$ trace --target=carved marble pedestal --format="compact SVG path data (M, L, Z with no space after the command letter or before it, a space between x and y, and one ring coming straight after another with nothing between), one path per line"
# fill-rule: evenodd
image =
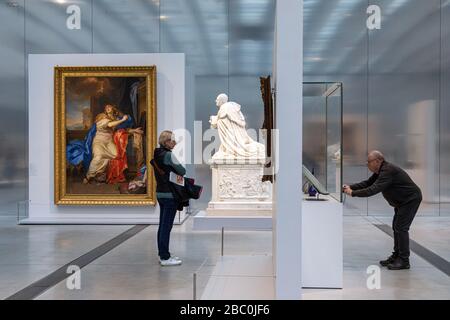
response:
M207 212L208 216L272 216L272 184L269 182L261 182L264 165L264 159L258 160L252 160L252 162L234 160L232 164L229 160L215 159L210 162L212 173L212 198L208 205Z

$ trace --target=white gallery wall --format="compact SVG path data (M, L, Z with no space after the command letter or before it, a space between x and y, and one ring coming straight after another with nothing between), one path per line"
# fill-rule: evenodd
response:
M21 223L55 223L120 224L159 223L159 208L152 206L139 207L107 206L55 206L54 201L54 66L147 66L156 65L157 71L157 134L166 129L171 130L186 128L185 113L185 54L171 53L161 54L49 54L29 55L29 81L28 86L29 118L29 211L28 218L21 221Z

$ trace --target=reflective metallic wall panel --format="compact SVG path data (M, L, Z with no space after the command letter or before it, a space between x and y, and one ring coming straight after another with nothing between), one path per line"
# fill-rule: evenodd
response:
M366 14L367 2L358 0L348 1L304 0L304 81L323 82L343 82L343 107L344 113L343 136L343 168L344 182L350 182L365 179L367 175L367 170L364 164L367 150L367 47ZM345 214L367 214L367 199L345 198Z
M274 0L68 0L0 0L0 41L2 45L0 49L1 83L0 92L1 102L1 146L11 151L0 155L0 213L14 214L17 200L26 200L26 182L28 170L27 153L26 55L30 53L129 53L152 52L184 52L186 56L186 83L187 126L194 140L194 120L203 121L196 133L201 138L203 130L209 128L209 116L218 112L214 102L218 92L228 93L232 99L242 104L250 127L258 128L262 125L263 112L259 86L259 76L270 74L272 69L273 28L274 24ZM205 185L205 193L196 206L205 207L210 197L211 172L208 165L189 166L199 183ZM80 10L80 28L68 28L73 12L67 10L70 5L76 5Z
M224 0L213 1L195 0L160 0L161 20L161 52L184 52L186 55L186 64L191 67L196 75L216 75L226 76L228 68L228 1Z
M271 0L253 0L249 1L229 1L229 41L228 45L229 53L229 91L230 99L242 105L242 111L246 118L248 128L258 131L262 127L264 114L264 107L260 89L260 76L269 76L272 72L272 57L274 33L274 19L275 1Z
M389 160L405 168L420 186L424 194L424 202L418 214L425 215L449 214L450 204L450 133L449 89L450 23L450 1L446 0L377 0L368 2L363 0L331 1L304 0L305 19L304 68L306 81L342 81L344 85L344 125L343 130L344 182L349 183L365 179L370 175L365 164L367 151L374 148L381 149ZM347 198L345 202L346 214L392 215L392 210L381 197L377 196L368 200ZM366 25L368 4L381 6L381 30L369 30Z
M151 0L96 0L92 2L93 6L92 10L93 32L93 51L96 53L148 53L159 51L159 1Z
M242 111L246 117L248 128L260 129L263 119L263 105L260 92L259 76L270 74L272 70L272 59L274 16L274 0L253 1L249 0L173 0L169 1L161 1L161 52L186 52L187 76L187 106L195 114L186 116L198 122L194 126L187 122L187 127L191 132L191 137L198 143L202 141L201 133L209 129L209 117L217 113L215 102L217 95L222 92L228 94L230 99L242 105ZM199 164L197 159L192 154L192 160L197 160L194 166L194 172L197 182L205 187L200 200L193 203L196 208L205 208L211 197L211 169L207 163ZM215 139L205 135L205 140L200 144L205 148Z
M68 22L70 26L72 21L70 18L71 14L66 13L70 3L63 1L44 1L40 0L36 1L30 0L25 0L25 26L26 48L27 54L66 53L90 53L92 49L91 0L83 0L74 2L80 10L80 14L79 29L69 29Z
M441 84L440 133L440 198L441 204L440 209L441 215L450 216L450 0L442 1L442 10L441 14L442 20L442 25L441 29L442 37L442 50L441 55L442 59L441 70Z
M27 134L27 120L25 78L24 31L24 1L18 1L9 4L5 1L0 1L0 109L0 146L1 150L0 155L0 215L13 215L17 210L17 201L22 201L26 199L26 184L28 173L28 166L26 156Z
M202 133L209 128L209 116L216 113L215 98L219 92L228 92L228 2L223 0L215 1L206 1L194 0L190 1L178 0L171 1L161 1L161 51L166 52L184 52L186 56L187 74L190 90L185 93L193 98L187 116L196 121L199 128L196 132L189 123L191 131L191 138L205 147L209 142L202 142ZM211 170L208 164L197 164L191 166L197 183L204 186L204 192L198 201L193 202L193 206L197 208L205 208L211 197ZM194 140L190 145L194 147ZM191 154L191 161L195 156Z
M440 75L440 0L411 0L402 5L397 1L387 0L371 1L382 8L382 26L380 30L369 31L369 84L368 99L369 103L368 126L368 150L379 149L384 153L388 160L405 169L422 190L424 200L420 210L421 214L439 215L439 131L438 127ZM391 215L393 211L382 197L378 195L369 199L368 213L374 215Z
M275 0L0 0L0 62L1 134L0 138L2 150L9 150L0 155L0 214L14 214L17 200L26 200L27 155L26 54L31 53L79 53L186 52L188 126L194 138L193 120L201 120L203 129L208 129L208 117L217 111L214 102L216 95L223 92L242 105L250 128L261 127L263 114L258 77L271 73ZM305 81L328 82L342 82L344 95L344 123L343 132L344 182L355 182L369 177L364 161L369 148L380 148L394 162L407 169L425 191L426 201L419 213L429 215L450 214L450 37L450 0L376 0L369 2L382 8L382 30L368 31L366 27L368 0L304 0L304 65ZM385 201L347 198L345 202L346 214L392 214ZM80 29L67 29L67 6L75 3L81 10ZM208 191L210 182L210 168L206 165L195 165L195 175ZM206 205L210 195L206 192L200 206Z

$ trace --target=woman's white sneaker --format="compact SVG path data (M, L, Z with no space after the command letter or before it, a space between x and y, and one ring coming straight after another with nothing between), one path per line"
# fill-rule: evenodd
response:
M175 259L174 257L172 257L166 260L161 260L160 258L160 262L161 266L172 266L181 265L182 263L183 262L179 259Z

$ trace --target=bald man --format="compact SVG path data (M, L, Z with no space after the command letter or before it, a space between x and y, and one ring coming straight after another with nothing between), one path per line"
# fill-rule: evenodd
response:
M373 174L368 180L355 184L349 185L344 185L344 192L348 195L354 197L369 197L381 192L389 204L393 207L395 212L392 226L394 234L394 251L391 256L384 260L380 261L381 266L386 266L391 270L410 269L409 256L410 256L409 241L409 229L422 200L422 194L420 189L412 180L404 170L386 161L383 155L380 151L374 150L369 153L367 161L368 168Z

